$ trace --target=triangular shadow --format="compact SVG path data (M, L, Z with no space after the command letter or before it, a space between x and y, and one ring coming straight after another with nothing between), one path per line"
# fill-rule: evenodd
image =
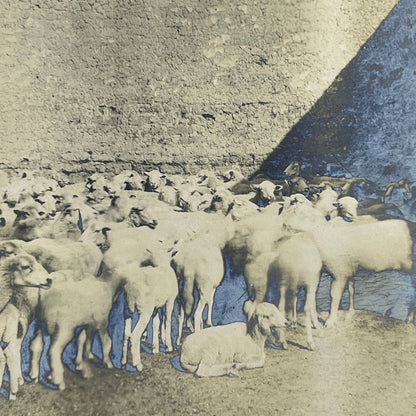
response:
M281 179L285 168L291 161L298 160L303 163L305 175L364 176L376 183L383 184L403 178L416 181L416 13L413 0L401 0L357 54L341 72L321 97L291 130L277 147L262 164L259 170L274 178Z

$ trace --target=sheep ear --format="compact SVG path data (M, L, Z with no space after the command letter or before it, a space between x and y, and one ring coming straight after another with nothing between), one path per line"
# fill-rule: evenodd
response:
M102 230L102 232L106 237L108 232L109 231L112 229L108 227L104 227Z
M282 190L283 188L284 187L280 185L276 185L274 191L274 193L276 193Z
M254 302L250 300L247 300L244 305L243 308L244 313L248 316L247 317L248 321L250 321L253 315L256 306Z

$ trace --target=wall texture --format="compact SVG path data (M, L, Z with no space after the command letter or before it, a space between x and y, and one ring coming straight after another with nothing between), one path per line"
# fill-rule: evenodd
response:
M331 85L314 105L291 130L275 150L264 162L261 168L273 176L279 176L287 164L296 159L302 161L306 170L313 174L326 174L364 176L381 186L405 177L416 183L416 13L414 0L402 0L389 15L351 61L339 74Z
M139 0L1 0L0 34L0 111L0 166L7 169L24 165L74 172L131 168L142 170L157 166L168 172L196 171L201 166L220 168L237 162L246 173L254 172L288 133L310 110L387 16L399 0L257 0L253 1Z

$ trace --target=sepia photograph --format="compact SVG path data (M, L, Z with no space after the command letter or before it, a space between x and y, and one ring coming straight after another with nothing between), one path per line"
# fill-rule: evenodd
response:
M412 416L416 414L416 327L416 9L414 0L0 0L0 416L189 416Z

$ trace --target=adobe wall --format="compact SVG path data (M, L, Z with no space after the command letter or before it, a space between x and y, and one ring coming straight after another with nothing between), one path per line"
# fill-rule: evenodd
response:
M2 16L0 23L1 114L0 121L0 168L39 167L71 173L105 170L114 171L132 167L140 171L158 166L166 172L194 172L202 166L217 169L234 164L240 165L246 174L255 171L291 129L322 95L389 13L398 0L280 0L232 1L101 0L45 0L12 2L1 0Z

